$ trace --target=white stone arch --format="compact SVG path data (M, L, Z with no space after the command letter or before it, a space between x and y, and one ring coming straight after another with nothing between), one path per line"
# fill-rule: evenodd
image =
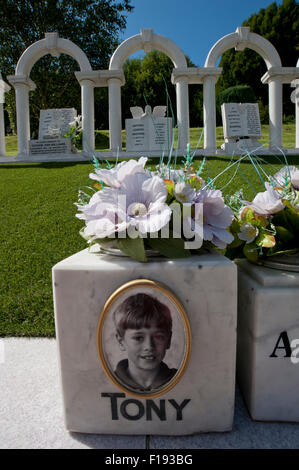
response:
M262 56L266 64L268 71L262 78L263 83L268 83L269 89L269 127L270 147L274 149L282 146L282 90L281 71L283 70L278 52L275 48L268 40L257 34L250 32L250 27L238 27L235 33L232 33L221 38L210 50L205 63L205 68L216 67L218 59L225 51L233 47L237 50L252 49ZM215 92L216 74L211 73L204 78L204 91L204 146L207 152L216 152L216 117Z
M181 74L176 83L177 111L178 137L178 145L180 150L185 150L186 146L189 141L189 107L188 92L187 63L184 55L180 48L171 40L161 35L155 34L152 29L142 29L140 33L131 37L118 46L111 58L109 66L110 76L108 80L109 94L109 118L110 140L110 149L115 151L121 148L121 93L120 88L123 82L120 77L123 65L127 57L139 50L143 50L148 53L154 49L159 50L164 53L171 59L174 64L175 69L186 70L186 75Z
M15 75L8 77L9 82L14 86L16 94L17 127L18 139L18 151L19 155L27 155L29 151L28 146L28 142L30 138L29 97L29 91L34 90L36 87L34 83L29 77L32 68L36 61L45 55L50 54L57 57L62 53L66 54L74 58L78 62L81 73L90 73L92 69L86 54L76 45L70 40L59 38L58 33L45 33L45 38L34 43L25 50L21 56L16 66ZM92 79L80 79L81 91L82 114L83 136L83 151L89 152L94 150L94 105L93 92L94 84Z

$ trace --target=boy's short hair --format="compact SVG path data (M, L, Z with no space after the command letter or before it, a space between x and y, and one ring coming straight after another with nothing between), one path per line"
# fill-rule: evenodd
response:
M172 329L172 320L170 310L166 305L162 303L157 299L145 293L139 293L129 297L123 301L113 315L115 325L118 334L123 337L127 329L140 329L144 327L149 328L151 327L153 323L159 328L166 331L170 336Z

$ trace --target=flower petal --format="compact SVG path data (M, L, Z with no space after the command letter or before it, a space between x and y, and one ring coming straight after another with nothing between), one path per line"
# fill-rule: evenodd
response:
M234 216L233 212L229 207L225 206L222 211L222 212L217 215L206 213L207 211L205 206L204 216L206 223L213 226L221 228L227 228L232 222L234 218Z

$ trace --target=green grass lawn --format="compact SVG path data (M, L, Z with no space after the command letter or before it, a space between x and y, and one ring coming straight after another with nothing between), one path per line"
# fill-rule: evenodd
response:
M88 176L93 166L88 163L45 163L41 164L26 164L0 165L0 196L1 218L0 271L0 336L54 336L54 322L51 277L51 267L63 259L86 247L85 241L77 234L83 223L75 217L78 188L92 183ZM239 172L232 180L236 167L234 167L217 180L217 187L225 193L232 193L242 186L246 197L251 198L255 195ZM213 177L228 166L231 157L210 157L205 167L203 178ZM252 185L256 191L263 190L262 185L249 161L244 161L240 168L245 177L250 179ZM266 168L273 172L282 166L272 157L267 157ZM148 164L153 167L158 163L158 159L151 159ZM289 164L296 164L299 157L289 158ZM195 168L203 161L198 158L194 163Z

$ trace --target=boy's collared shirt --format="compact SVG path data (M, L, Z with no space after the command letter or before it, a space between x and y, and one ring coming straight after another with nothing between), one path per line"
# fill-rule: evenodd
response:
M136 382L134 380L130 375L128 369L128 359L123 359L118 363L115 371L115 375L126 385L132 388L141 392L152 391L152 390L160 387L164 384L168 382L173 378L177 371L178 370L174 368L170 369L164 362L161 362L159 372L156 377L151 387L145 388Z

